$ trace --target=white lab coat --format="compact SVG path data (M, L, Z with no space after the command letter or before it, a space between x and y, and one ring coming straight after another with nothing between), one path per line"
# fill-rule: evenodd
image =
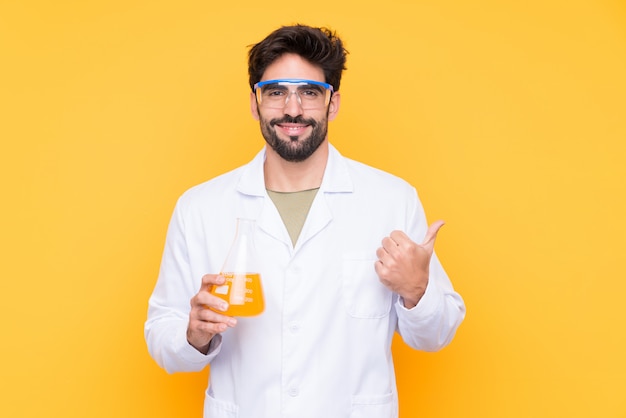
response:
M210 381L205 400L204 418L393 418L398 416L398 402L391 348L393 333L398 331L406 343L416 349L431 351L440 349L450 342L465 313L464 302L454 289L435 255L431 261L428 289L417 306L410 310L405 309L399 297L381 285L374 268L375 253L383 238L395 229L404 230L415 242L421 242L427 229L424 213L414 188L401 179L343 157L331 146L323 181L294 248L277 210L265 190L263 171L265 151L261 151L249 164L190 189L178 201L169 227L159 278L150 300L145 335L149 351L158 364L170 372L201 370L210 363ZM259 255L266 308L260 316L238 319L238 325L213 339L208 356L201 354L186 342L186 331L191 298L198 291L203 274L219 272L233 238L238 217L257 220L255 239Z

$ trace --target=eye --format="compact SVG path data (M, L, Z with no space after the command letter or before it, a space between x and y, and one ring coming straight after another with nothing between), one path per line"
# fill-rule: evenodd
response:
M302 97L311 98L311 99L319 97L322 93L321 89L319 87L315 86L307 86L299 89L299 93Z
M283 89L276 87L271 87L263 90L263 94L269 97L281 97L285 95L285 89Z
M285 87L281 86L278 84L273 83L262 87L262 93L264 97L271 98L278 98L283 97L287 93L287 89Z

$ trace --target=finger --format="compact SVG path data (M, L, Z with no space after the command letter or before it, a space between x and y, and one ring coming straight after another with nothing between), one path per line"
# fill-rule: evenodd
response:
M398 246L403 246L403 244L408 243L412 243L412 241L408 235L404 232L400 230L395 230L391 232L390 237L397 245Z
M431 224L427 231L426 235L422 244L422 246L430 249L434 247L434 242L440 229L446 222L439 220Z
M218 323L225 324L230 327L234 327L237 322L236 318L218 313L212 310L208 309L204 309L199 311L197 315L198 320L203 322L214 323Z
M223 312L227 310L229 306L228 302L220 297L214 295L207 292L200 292L197 296L193 301L196 307L200 309L210 309L216 312Z
M381 260L377 260L374 264L375 271L378 276L381 280L385 280L387 277L388 272L388 268L386 266Z
M215 309L219 311L225 311L228 307L227 301L220 297L210 292L210 289L201 289L198 293L194 295L190 301L192 309L196 308L203 309Z
M378 259L376 262L376 265L380 265L381 269L382 268L384 267L386 271L387 270L393 265L394 261L394 257L390 254L383 248L379 248L376 252L376 255Z
M219 285L224 284L225 280L224 276L217 274L205 274L202 278L202 287L210 289L212 285Z
M393 254L398 251L398 246L399 244L390 237L386 237L381 241L382 248L385 252L389 254Z
M228 309L229 305L226 301L218 297L212 297L208 303L203 304L203 308L212 310L216 312L224 312Z
M223 332L228 328L227 324L214 322L202 321L197 320L193 323L191 327L192 334L200 335L204 336L208 340L215 334Z

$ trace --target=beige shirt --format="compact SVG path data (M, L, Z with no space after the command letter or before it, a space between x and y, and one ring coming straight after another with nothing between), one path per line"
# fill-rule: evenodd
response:
M277 208L282 219L287 229L293 245L295 246L296 243L305 221L310 208L319 188L312 189L294 192L279 192L267 190L267 192Z

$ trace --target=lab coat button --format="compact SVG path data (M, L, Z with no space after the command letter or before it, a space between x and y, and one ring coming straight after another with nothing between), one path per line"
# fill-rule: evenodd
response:
M288 390L288 394L292 397L295 397L299 395L299 390L296 388L291 388Z
M300 328L301 327L297 324L299 323L290 323L289 327L289 331L293 334L295 334L299 332Z

